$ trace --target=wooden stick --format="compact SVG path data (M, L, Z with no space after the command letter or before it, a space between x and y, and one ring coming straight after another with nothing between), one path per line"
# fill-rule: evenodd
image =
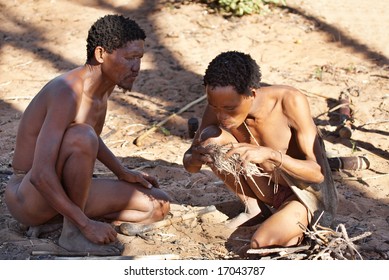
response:
M386 174L382 174L374 176L358 177L348 177L342 178L342 180L357 181L364 181L372 179L375 179L387 176L389 175L389 173L384 173Z
M147 255L127 256L115 256L101 257L95 256L75 257L56 257L53 259L58 260L82 260L86 259L91 260L178 260L180 259L179 255L173 254L162 254L160 255Z
M84 257L95 256L93 257L99 256L103 256L101 253L89 252L74 252L62 250L55 250L53 251L33 251L30 253L34 256L43 256L48 255L57 256L76 257ZM110 256L110 257L119 255L116 253L111 253L113 254L108 254L104 255L105 258L106 257Z
M175 116L176 116L182 113L194 105L206 99L206 95L204 95L195 100L185 106L177 112L172 114L161 121L155 125L151 128L147 130L142 134L137 137L134 141L134 144L138 146L142 146L142 142L145 138L156 130L163 125L169 120Z
M316 97L320 97L326 99L330 98L329 97L319 93L310 92L304 89L300 88L298 89L303 92L305 94L312 97L312 96Z
M337 110L342 107L349 106L346 104L339 104L326 111L322 113L321 113L314 118L318 118L324 115L325 114L327 114Z
M246 252L249 254L258 254L260 255L272 253L279 253L284 252L289 254L290 253L294 253L296 252L308 250L310 247L309 245L304 245L306 246L295 247L291 247L273 248L253 249L250 249Z
M116 260L141 260L145 259L164 260L175 260L179 259L179 256L175 254L148 255L126 256L100 256L91 254L87 252L78 252L56 251L32 251L32 255L37 256L55 256L54 259L96 259L102 259L107 260L105 259Z

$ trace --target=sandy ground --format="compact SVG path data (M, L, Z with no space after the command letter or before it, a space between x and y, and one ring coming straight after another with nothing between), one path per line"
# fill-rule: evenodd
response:
M168 254L181 259L239 259L238 251L247 244L256 227L248 227L228 231L223 222L241 211L243 207L236 199L206 167L198 174L188 174L182 167L182 156L190 144L187 129L187 121L191 116L200 119L206 101L201 101L184 112L169 119L164 127L147 136L138 147L132 143L144 131L203 95L201 79L209 61L222 51L237 50L250 53L261 65L264 82L291 85L299 89L308 96L315 122L323 133L329 157L364 155L370 160L370 169L333 171L341 203L335 223L345 225L350 238L370 231L371 235L358 242L363 259L388 259L389 251L389 155L388 148L389 106L389 40L387 33L389 26L388 3L382 1L344 0L310 1L288 0L288 6L268 14L227 19L210 12L204 6L197 4L180 5L180 1L125 0L44 1L0 0L0 245L0 259L25 259L48 258L48 254L38 255L43 251L62 253L57 244L59 229L31 238L10 215L3 201L4 188L12 170L11 162L17 126L21 115L30 100L48 80L85 62L85 41L89 27L97 19L105 14L118 13L133 17L147 31L146 53L142 63L143 70L132 93L125 94L115 90L109 104L109 111L102 137L115 154L128 166L141 169L158 177L161 187L173 197L172 216L176 217L214 204L218 210L197 219L190 219L142 236L118 235L125 246L124 256ZM341 139L335 131L339 122L334 109L342 92L350 92L353 117L353 131L351 139ZM96 164L95 176L112 176L102 165Z

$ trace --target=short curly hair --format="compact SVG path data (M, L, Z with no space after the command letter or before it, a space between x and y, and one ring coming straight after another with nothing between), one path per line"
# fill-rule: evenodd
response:
M214 87L219 86L233 86L238 94L248 95L252 94L250 89L255 88L260 88L261 76L260 68L254 59L252 59L250 55L235 51L222 52L210 62L203 78L203 82L204 86L210 86Z
M87 62L90 62L94 55L95 48L99 46L103 47L107 52L111 53L115 50L124 46L128 41L142 40L146 40L146 35L143 29L133 20L125 17L121 15L107 15L97 20L91 27L88 32L87 45Z

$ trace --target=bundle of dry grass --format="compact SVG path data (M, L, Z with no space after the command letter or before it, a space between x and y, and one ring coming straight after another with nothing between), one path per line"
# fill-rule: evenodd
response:
M213 164L219 172L224 173L232 174L235 178L237 182L240 182L240 176L242 175L252 179L253 176L264 176L271 177L268 173L263 172L261 168L255 164L249 163L244 167L240 159L238 154L234 154L229 157L226 156L227 152L231 149L231 144L221 145L211 144L206 146L207 149L212 150L212 152L210 155L213 160Z
M244 194L244 190L241 183L241 175L245 180L250 179L257 188L260 193L264 195L261 190L257 185L253 177L254 176L265 176L271 178L271 176L267 173L263 172L263 169L253 163L248 163L245 167L240 159L238 154L234 154L229 157L226 156L227 152L231 149L231 144L221 145L214 144L210 144L205 147L213 152L210 155L213 161L213 165L217 170L219 172L223 174L230 174L234 177L235 181L235 185L240 187L241 192Z

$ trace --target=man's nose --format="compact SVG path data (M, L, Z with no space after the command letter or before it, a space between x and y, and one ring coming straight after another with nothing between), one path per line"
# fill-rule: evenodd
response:
M131 67L131 70L134 72L138 72L140 70L141 60L142 59L136 59Z
M229 116L226 114L220 111L216 113L217 119L220 121L226 121L224 120L228 119Z

